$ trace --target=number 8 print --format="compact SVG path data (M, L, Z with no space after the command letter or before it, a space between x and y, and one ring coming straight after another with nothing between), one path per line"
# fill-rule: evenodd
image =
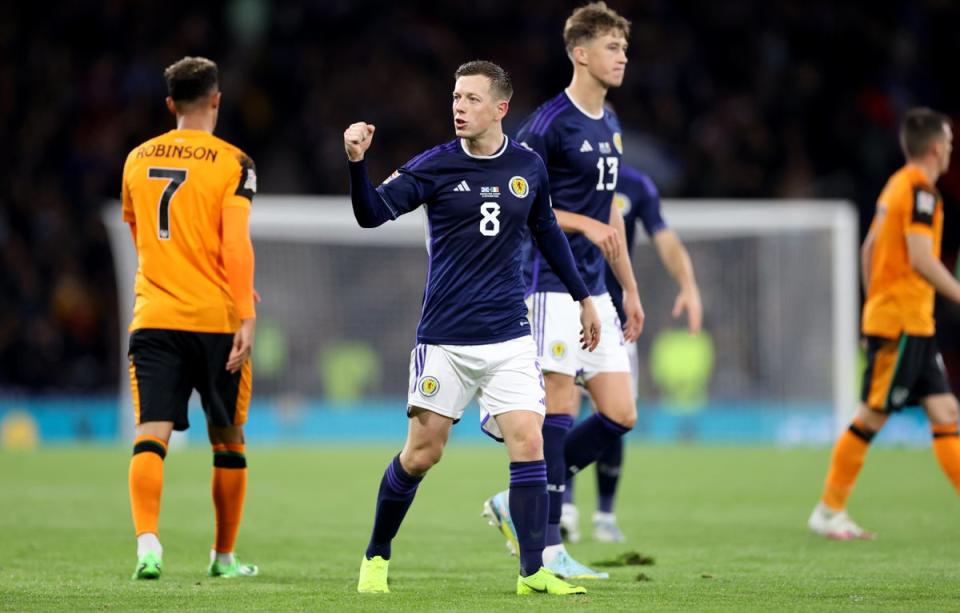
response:
M499 234L500 228L500 222L498 218L500 211L500 205L493 202L486 202L481 204L480 211L483 217L480 222L480 233L485 236L495 236Z

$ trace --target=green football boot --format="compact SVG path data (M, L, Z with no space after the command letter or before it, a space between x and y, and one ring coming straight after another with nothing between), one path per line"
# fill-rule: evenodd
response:
M137 566L131 578L133 580L149 580L158 579L162 572L162 560L159 554L150 551L138 557Z
M215 559L211 561L208 570L208 576L213 577L233 578L238 577L252 577L258 575L259 570L257 565L242 563L235 557L232 564L221 564Z
M553 595L567 595L586 594L587 590L581 586L576 586L568 583L546 568L541 567L538 572L527 577L519 576L517 582L517 595L528 595L539 593Z
M357 590L360 593L389 593L388 582L388 569L389 561L380 556L375 556L371 559L367 559L364 554L361 565Z

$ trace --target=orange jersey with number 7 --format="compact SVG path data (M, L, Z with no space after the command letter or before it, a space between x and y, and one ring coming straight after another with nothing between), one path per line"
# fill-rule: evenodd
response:
M236 254L252 253L249 243L248 217L257 184L254 162L239 149L207 132L194 130L172 130L140 145L130 152L124 165L122 191L123 220L133 225L139 261L135 284L135 305L130 331L149 328L221 333L235 332L241 320L255 316L253 301L253 258ZM229 276L228 268L241 273Z

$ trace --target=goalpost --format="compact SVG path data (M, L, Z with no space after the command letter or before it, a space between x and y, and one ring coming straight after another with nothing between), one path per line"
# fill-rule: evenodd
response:
M833 414L835 431L847 422L856 405L859 286L857 271L858 232L855 208L847 201L830 200L667 200L663 202L664 216L690 250L704 302L706 335L712 344L712 368L703 384L706 401L697 414L707 420L726 418L727 440L754 440L744 416ZM258 196L252 211L251 228L256 254L256 286L264 300L258 307L258 335L255 347L255 399L282 414L289 398L334 399L336 406L361 406L385 399L402 402L407 385L407 363L414 339L426 268L423 212L412 213L372 230L357 226L347 196ZM664 330L684 328L669 316L677 290L649 244L638 247L633 258L647 320L639 345L642 372L639 402L671 410L663 382L648 364L653 346ZM128 325L132 310L136 254L116 202L103 212L114 255L118 289L122 356L126 353ZM120 408L122 432L132 431L127 364L122 360ZM682 378L685 362L681 351L666 370Z

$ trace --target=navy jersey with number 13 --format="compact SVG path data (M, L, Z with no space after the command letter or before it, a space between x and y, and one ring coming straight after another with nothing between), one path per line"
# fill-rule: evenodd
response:
M467 152L460 139L435 147L413 158L376 189L394 218L425 204L427 222L428 270L421 319L417 334L418 343L475 345L501 342L530 334L524 301L525 287L522 272L522 246L530 239L530 229L545 229L557 223L549 202L547 172L539 157L505 137L503 146L492 156L476 156Z
M622 154L622 139L619 121L611 109L607 109L600 115L591 115L576 105L565 91L546 102L527 119L518 131L517 140L539 154L547 167L553 208L587 216L603 223L609 223L612 199L617 186ZM606 291L604 258L601 251L581 233L567 235L579 271L592 295L601 295ZM565 292L565 288L535 247L530 253L524 270L529 292Z

